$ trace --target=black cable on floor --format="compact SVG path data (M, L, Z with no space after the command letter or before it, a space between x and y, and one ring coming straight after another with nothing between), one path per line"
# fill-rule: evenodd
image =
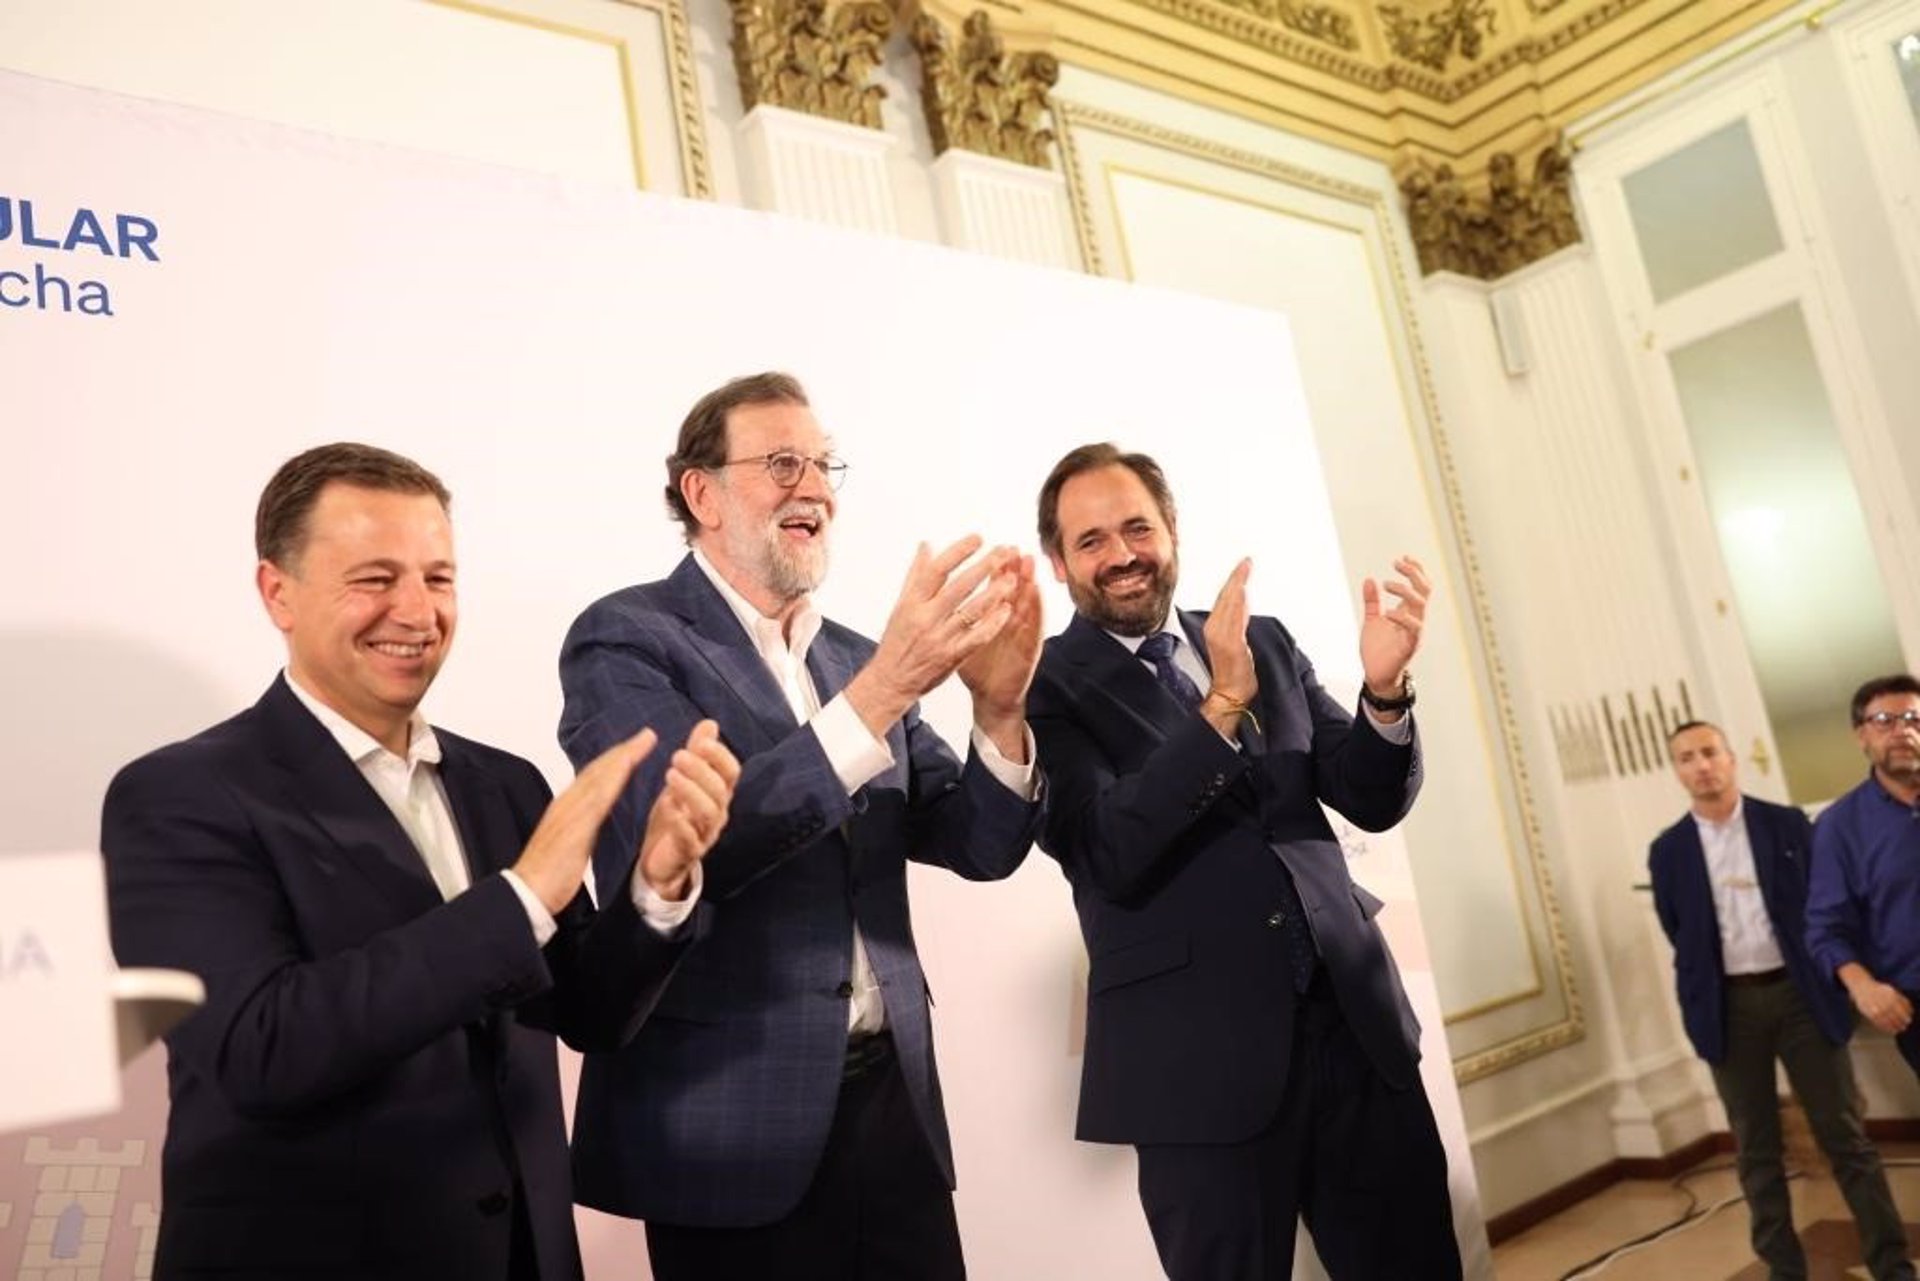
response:
M1614 1247L1579 1264L1561 1276L1557 1281L1579 1281L1601 1270L1620 1257L1649 1245L1705 1219L1729 1206L1745 1200L1744 1194L1735 1194L1703 1209L1697 1196L1688 1185L1690 1180L1704 1175L1735 1169L1732 1161L1694 1169L1675 1177L1670 1184L1687 1197L1688 1205L1677 1219ZM1788 1182L1805 1177L1797 1172L1788 1172Z
M1675 1177L1670 1184L1688 1197L1688 1207L1677 1219L1614 1247L1579 1264L1559 1277L1556 1281L1578 1281L1599 1271L1620 1257L1658 1241L1745 1199L1744 1194L1734 1195L1702 1210L1697 1196L1687 1185L1690 1180L1709 1174L1734 1170L1736 1164L1729 1162L1695 1168ZM1920 1168L1920 1158L1882 1158L1883 1168ZM1786 1177L1789 1182L1804 1178L1802 1173L1789 1171Z

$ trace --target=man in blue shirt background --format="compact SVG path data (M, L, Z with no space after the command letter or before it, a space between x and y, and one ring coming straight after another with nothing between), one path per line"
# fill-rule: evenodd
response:
M1845 1043L1853 1031L1852 1011L1831 973L1812 961L1803 944L1811 826L1801 810L1741 795L1733 751L1720 728L1693 720L1671 730L1666 744L1676 775L1691 797L1690 812L1654 839L1648 857L1656 911L1675 952L1676 989L1688 1037L1710 1068L1734 1138L1739 1181L1748 1201L1751 1245L1775 1281L1808 1277L1807 1255L1794 1229L1782 1137L1775 1062L1782 1064L1858 1226L1863 1254L1875 1279L1913 1278L1906 1235L1877 1153L1864 1131L1859 1094Z
M1856 1008L1871 1024L1893 1035L1902 1054L1920 1075L1920 1030L1914 1023L1914 1003L1920 993L1920 681L1905 673L1868 680L1854 695L1850 712L1856 735L1871 767L1868 778L1833 804L1817 822L1807 911L1808 947L1816 962L1844 985Z

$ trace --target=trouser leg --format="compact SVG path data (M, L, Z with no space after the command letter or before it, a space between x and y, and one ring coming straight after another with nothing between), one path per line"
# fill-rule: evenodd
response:
M1807 1275L1804 1253L1794 1230L1785 1169L1779 1103L1774 1066L1779 1024L1778 991L1792 991L1791 982L1760 986L1731 985L1726 987L1727 1053L1723 1061L1711 1067L1715 1084L1728 1116L1736 1147L1736 1170L1748 1204L1751 1243L1756 1255L1767 1265L1774 1281L1798 1281Z

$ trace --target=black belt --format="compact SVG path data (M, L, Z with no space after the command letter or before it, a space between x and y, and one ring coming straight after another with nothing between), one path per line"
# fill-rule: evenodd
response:
M843 1082L859 1079L887 1065L894 1058L894 1048L890 1033L884 1029L874 1033L852 1037L847 1042L842 1078Z
M1785 980L1788 976L1788 971L1783 967L1760 972L1729 975L1724 976L1727 984L1734 986L1758 986L1769 985Z

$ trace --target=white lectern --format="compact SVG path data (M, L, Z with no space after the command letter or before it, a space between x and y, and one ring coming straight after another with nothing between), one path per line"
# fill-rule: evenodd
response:
M117 970L112 981L119 1063L124 1068L204 1000L204 985L198 976L184 971L144 968Z
M112 1111L120 1105L120 1069L203 999L203 986L193 974L152 970L115 971L108 941L102 863L96 851L0 853L0 1023L10 1048L0 1059L0 1130L46 1125Z

